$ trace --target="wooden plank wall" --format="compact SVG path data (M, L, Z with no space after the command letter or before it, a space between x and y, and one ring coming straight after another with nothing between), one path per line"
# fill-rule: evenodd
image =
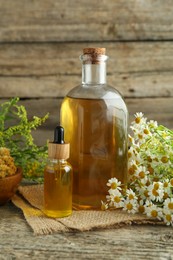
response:
M81 82L81 65L78 58L84 47L106 47L110 59L108 63L108 83L118 89L124 95L130 114L130 120L135 112L143 111L148 118L156 120L168 127L173 128L173 0L151 0L72 0L31 0L0 0L0 103L14 96L20 96L21 102L28 110L29 118L33 115L41 116L48 112L50 116L47 121L34 135L38 144L43 144L48 139L52 139L52 130L59 121L59 110L62 99L69 90Z

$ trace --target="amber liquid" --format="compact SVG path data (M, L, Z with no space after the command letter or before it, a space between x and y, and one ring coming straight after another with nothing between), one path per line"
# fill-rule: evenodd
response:
M61 108L61 124L65 130L65 140L70 143L70 162L73 168L74 173L73 186L73 207L80 209L100 208L101 200L105 200L108 188L106 184L109 179L113 177L116 177L125 184L127 176L127 132L125 122L127 122L125 112L124 112L120 101L111 99L106 100L100 99L81 99L66 97ZM117 102L117 108L114 106Z
M50 166L46 166L44 173L44 212L47 216L55 218L69 216L72 212L72 174L71 176L72 171L71 167L67 166L67 165L62 166L63 165L54 165L54 167Z

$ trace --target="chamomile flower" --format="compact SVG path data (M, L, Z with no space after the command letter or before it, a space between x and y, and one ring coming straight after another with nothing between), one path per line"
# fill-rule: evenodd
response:
M173 198L167 198L164 202L164 209L167 210L168 210L173 213Z
M120 191L118 190L112 190L108 193L110 194L106 196L106 198L109 203L109 205L115 208L119 208L123 206L123 203L124 199Z
M137 161L135 160L130 160L132 161L129 160L128 164L128 168L131 169L133 169L133 173L132 173L128 172L133 175L138 168Z
M163 219L167 226L168 225L172 225L173 227L173 213L171 213L168 209L164 209L163 212Z
M128 200L128 199L124 201L123 210L127 211L128 213L132 213L133 214L137 212L137 201L135 200Z
M149 206L146 206L145 210L148 217L151 217L156 218L160 220L162 217L162 213L161 209L156 205L151 203L150 204Z
M164 192L166 192L170 195L171 195L171 191L172 193L171 188L171 184L169 180L170 179L165 179L163 182L163 186Z
M151 200L154 201L154 200L160 202L162 202L164 194L163 185L163 183L159 182L154 182L154 183L148 186L148 193Z
M144 126L143 131L144 137L147 136L147 137L152 135L148 126L146 124L145 127Z
M158 125L157 121L151 120L148 122L147 123L148 127L149 127L151 132L155 132L154 131L158 126Z
M144 114L142 112L138 112L133 116L135 116L135 120L134 123L132 121L132 125L133 124L135 123L136 124L141 124L146 122L146 118L144 118Z
M145 184L147 180L148 177L147 177L149 173L149 170L148 172L145 166L139 166L135 173L135 175L137 178L138 179L142 182L140 183L144 183Z
M142 186L141 184L140 187L137 183L135 186L135 188L138 193L138 197L140 197L140 199L145 200L147 200L149 198L149 194L148 189L145 185Z
M120 185L121 187L121 182L117 180L119 179L116 178L112 178L108 180L107 186L111 188L109 189L115 190L116 189L121 190L121 189Z
M144 199L143 201L142 199L138 202L137 207L138 212L143 214L144 212L145 214L145 204Z
M135 193L132 189L127 189L126 192L126 196L128 200L137 200L137 197Z
M121 197L116 196L115 195L113 204L114 208L122 208L124 204L124 199Z
M130 127L134 133L134 138L137 142L138 141L139 144L141 144L144 140L143 126L142 125L138 125L136 128L136 124L135 126L130 126Z

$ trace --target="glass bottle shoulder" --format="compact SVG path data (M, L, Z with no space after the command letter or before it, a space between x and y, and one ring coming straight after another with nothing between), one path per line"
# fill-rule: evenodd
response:
M79 85L71 90L67 95L68 97L75 98L94 99L113 99L122 98L121 94L114 88L106 84L81 84L83 85Z
M128 113L126 105L123 98L119 92L114 88L106 84L90 84L86 85L82 84L84 85L80 85L74 88L68 93L63 102L62 107L62 109L64 104L65 108L69 102L71 103L70 99L71 100L81 99L90 100L102 100L106 102L106 104L115 106L120 108L121 109L122 109Z

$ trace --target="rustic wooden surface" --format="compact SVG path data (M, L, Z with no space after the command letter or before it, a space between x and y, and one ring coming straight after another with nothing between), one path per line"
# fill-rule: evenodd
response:
M30 98L63 97L72 88L81 83L81 63L78 58L81 53L83 48L89 45L88 43L68 43L64 44L60 43L22 43L18 44L0 44L0 88L1 98L17 95L22 98ZM173 46L172 42L148 42L102 43L92 42L93 46L105 46L110 57L107 67L108 72L107 83L118 89L122 93L124 97L169 97L173 96Z
M26 222L21 211L9 202L7 205L0 207L0 259L57 259L117 259L128 260L143 259L147 260L151 259L164 260L168 259L169 260L173 259L173 229L165 226L138 225L126 226L117 229L105 230L101 230L85 232L57 233L57 234L42 236L34 236L32 231Z
M128 40L169 39L173 29L172 19L173 13L173 9L172 0L163 1L161 0L147 0L143 1L131 0L95 0L97 1L89 0L77 0L73 1L67 0L62 1L58 0L34 0L30 1L26 0L0 0L0 13L1 17L0 25L1 27L0 40L6 42L13 41L38 41L42 42L49 41L72 41L76 40L81 41L93 41L93 39L100 41Z

